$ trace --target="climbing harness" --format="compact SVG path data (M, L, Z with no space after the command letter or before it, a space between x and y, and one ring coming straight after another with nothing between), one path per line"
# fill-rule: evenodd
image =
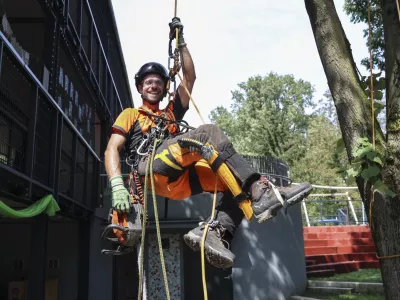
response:
M120 255L129 253L133 251L135 245L137 245L143 232L147 210L143 208L146 193L143 192L142 183L137 171L137 167L141 158L155 152L157 145L168 136L167 129L168 125L163 121L167 119L163 114L157 118L153 118L156 126L151 128L150 132L143 135L142 141L137 148L130 152L130 154L126 159L126 163L132 168L128 178L127 184L131 197L132 213L119 213L111 208L108 219L109 225L105 227L101 235L102 239L110 241L118 245L115 250L103 249L100 253L105 254Z

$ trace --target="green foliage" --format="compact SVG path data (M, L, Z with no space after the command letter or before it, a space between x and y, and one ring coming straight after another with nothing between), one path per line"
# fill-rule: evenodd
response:
M348 168L348 159L346 155L344 144L341 137L337 119L336 110L334 106L331 94L328 91L319 102L317 108L310 118L310 122L307 132L306 147L307 151L303 157L295 162L291 166L291 177L298 181L306 181L314 184L327 185L342 185L344 182L345 172Z
M374 112L382 128L386 128L385 108L386 104L384 98L386 86L386 80L384 76L381 76L385 68L384 47L384 39L382 13L379 0L371 0L371 38L373 69L380 71L373 75L374 95ZM360 0L345 0L344 11L349 15L352 22L355 23L363 23L367 25L367 27L364 31L364 37L366 40L367 49L369 49L368 24L368 1ZM368 98L370 98L370 76L361 76L360 81L363 88ZM361 64L365 66L369 71L370 67L370 58L369 56L361 61Z
M372 40L372 44L373 64L374 68L384 71L385 60L384 57L384 37L383 24L380 4L380 0L371 0L371 18ZM363 23L368 25L368 1L362 0L345 0L344 11L349 15L352 22L355 23ZM369 57L362 59L362 64L369 70ZM364 31L364 36L366 40L366 44L369 50L368 33L368 26Z
M245 82L238 84L239 89L232 92L233 103L230 110L223 107L218 107L211 112L210 119L226 132L235 146L237 151L244 155L256 155L278 157L290 164L296 161L303 156L306 150L305 143L307 130L310 118L305 112L306 108L313 108L312 95L314 90L310 83L301 80L297 80L291 75L278 75L274 73L270 73L265 76L255 76L250 78Z
M311 121L307 133L306 148L307 150L304 157L293 163L291 167L291 177L298 181L306 181L322 185L343 185L344 179L339 166L343 164L347 167L347 161L344 148L336 152L335 151L337 147L337 140L341 137L338 128L324 115L315 115Z
M384 97L386 86L386 77L382 76L382 72L372 74L373 81L374 99L374 114L381 126L381 128L385 128L386 120L385 100ZM361 76L360 81L361 85L364 90L367 97L370 101L370 98L371 76ZM370 107L370 102L368 102L368 106Z
M385 163L385 159L382 154L375 150L374 146L371 144L367 138L361 138L356 141L360 144L352 151L352 158L353 156L352 166L347 173L350 179L353 180L358 176L360 176L366 181L371 183L374 187L374 191L378 191L383 194L390 197L394 197L395 195L381 180L380 176L382 167Z

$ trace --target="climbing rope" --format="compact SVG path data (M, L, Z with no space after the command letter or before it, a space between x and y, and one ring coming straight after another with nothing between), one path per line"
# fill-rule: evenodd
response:
M140 255L139 277L138 299L138 300L142 300L143 287L143 283L144 261L144 257L145 235L145 231L147 220L147 201L148 195L147 191L148 185L148 177L150 164L148 160L146 167L145 173L144 194L143 206L142 227L142 233L141 238Z
M151 153L146 164L145 178L145 182L144 189L146 191L144 194L143 212L142 223L142 232L140 254L141 252L139 271L139 287L138 300L142 300L143 286L144 260L145 233L145 229L147 218L147 202L148 192L147 194L148 186L148 177L150 176L152 195L153 199L154 211L156 226L157 236L160 258L167 300L170 300L170 295L164 257L163 253L161 237L159 219L158 215L156 195L153 174L153 163L156 151L156 147L159 140L156 136L151 152Z
M189 97L197 112L199 116L202 121L203 124L205 124L205 122L195 102L189 91L186 86L183 82L183 80L180 74L178 72L177 74L178 76L181 82L181 83Z
M216 205L217 187L218 185L218 174L216 174L216 178L215 185L213 201L211 216L210 221L206 223L204 230L204 231L201 242L201 262L202 278L202 282L203 290L204 300L208 300L207 288L206 284L205 263L205 255L204 251L206 236L209 228L209 224L214 220L215 209Z
M370 58L369 56L370 74L370 101L371 105L372 133L372 143L374 150L375 148L375 124L374 103L374 95L373 74L373 69L372 48L372 38L371 17L371 0L368 0L368 30L369 48L369 52ZM370 202L369 216L370 222L370 226L372 226L372 206L374 199L373 184L371 185Z
M170 295L168 285L167 273L166 270L164 257L163 252L161 237L159 221L158 213L156 196L154 180L153 173L153 163L156 151L155 152L157 143L160 140L156 139L155 140L154 145L150 160L150 173L151 185L153 201L154 211L156 226L158 245L163 276L165 288L166 295L168 300L170 299Z
M205 242L209 227L209 223L206 223L203 234L201 242L201 259L202 281L204 299L207 300L208 298L206 281L205 266L205 251L204 246L205 248ZM179 69L178 66L180 66L179 61L179 55L174 55L174 68L170 70L170 74L176 75L180 78L180 83L189 97L199 116L203 124L206 124L203 117L186 85L185 84L183 79L179 73ZM212 210L210 221L212 221L214 218L216 203L217 189L218 179L218 175L216 174L215 188L213 201ZM175 53L177 53L176 49L178 48L178 34L180 30L176 29L176 46ZM177 0L175 0L175 4L174 15L176 18L177 6ZM170 52L170 59L171 57L171 50Z
M371 17L371 0L368 0L368 17L369 37L369 44L370 64L370 96L371 108L372 128L372 144L375 149L375 123L374 102L374 94L373 73L373 68L372 47L372 38Z
M154 214L156 226L158 245L166 294L168 300L170 300L170 294L168 285L168 281L162 245L160 227L158 213L155 187L153 175L153 164L156 146L159 140L156 137L154 143L150 157L146 165L144 190L148 191L148 177L150 176L152 196L153 198ZM176 41L175 48L175 55L172 55L172 50L169 46L169 59L174 58L174 63L172 68L170 68L170 59L168 62L170 77L173 78L177 74L181 82L181 84L189 97L199 116L203 123L206 124L194 100L184 82L184 81L179 73L180 66L179 61L178 40L179 36L179 30L176 29L175 37ZM140 250L141 255L140 259L139 274L139 287L138 300L142 300L143 288L144 258L145 234L145 230L147 219L147 191L144 194L143 206L142 229L142 234ZM206 282L204 250L206 237L209 227L209 223L206 223L201 242L201 255L202 279L204 299L208 299ZM218 175L216 174L215 188L211 215L210 222L214 219L215 212L218 181ZM175 0L174 17L177 15L177 0ZM189 129L193 129L191 126L185 126ZM166 88L169 89L169 82ZM176 84L174 88L176 90Z

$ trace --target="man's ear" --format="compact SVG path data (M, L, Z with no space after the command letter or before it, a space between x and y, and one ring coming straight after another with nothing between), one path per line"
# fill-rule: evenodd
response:
M139 84L138 86L138 90L141 95L143 92L143 84Z

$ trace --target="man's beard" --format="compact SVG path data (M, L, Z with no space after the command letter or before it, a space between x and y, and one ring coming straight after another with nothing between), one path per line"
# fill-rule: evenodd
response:
M146 101L152 104L155 103L161 102L163 99L164 98L163 95L159 96L158 99L152 100L149 99L143 95L141 95L141 98Z

